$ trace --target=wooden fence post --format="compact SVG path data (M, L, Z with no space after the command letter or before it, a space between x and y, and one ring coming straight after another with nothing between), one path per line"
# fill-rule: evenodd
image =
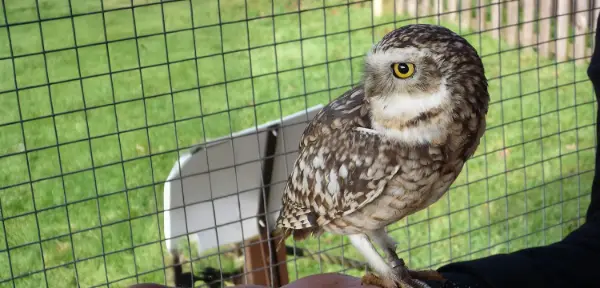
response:
M501 5L500 0L491 0L493 1L493 5L491 7L491 27L490 27L492 35L493 38L497 39L500 37L500 33L501 15Z
M447 8L445 11L449 12L446 17L448 22L449 21L456 23L458 18L458 16L457 18L458 12L456 12L458 9L457 0L448 0L447 7Z
M430 5L430 0L419 0L420 3L421 1L420 5L418 5L420 9L419 14L419 18L431 16Z
M417 1L419 0L407 0L408 2L407 6L408 10L408 13L410 18L414 18L417 17Z
M486 18L486 13L487 7L484 0L478 0L478 4L479 8L477 13L476 16L476 23L477 29L475 30L480 31L485 30L487 21Z
M514 45L519 45L519 32L518 28L519 6L519 2L516 0L512 0L506 3L507 21L507 27L504 29L505 35L503 35L509 45L516 46Z
M523 46L529 46L533 44L535 35L534 34L534 18L536 10L536 0L523 0L523 22L524 22L522 31L521 42Z
M464 28L469 29L471 25L471 0L462 0L460 9L461 9L460 17L461 19L461 30Z
M586 57L587 43L587 35L584 34L587 32L588 22L588 0L577 0L576 8L575 21L575 34L577 35L574 42L574 56L577 65L584 64L587 60L583 57Z
M382 15L383 7L383 0L372 0L373 8L373 13L375 17L379 17Z
M570 8L570 0L558 0L557 11L557 20L556 25L557 31L556 36L557 40L556 47L556 61L560 62L568 60L568 41L567 37L569 32L569 15L568 15Z
M405 11L406 0L395 0L396 10L396 15L404 15Z
M433 15L435 15L436 22L437 22L441 21L440 16L441 11L441 7L439 6L443 5L444 0L433 0L433 4L432 9L430 14Z
M549 18L552 14L552 9L554 8L552 4L552 0L544 5L540 5L539 10L539 27L538 34L539 38L538 45L538 52L540 56L545 57L549 57L550 53L550 37L551 19Z

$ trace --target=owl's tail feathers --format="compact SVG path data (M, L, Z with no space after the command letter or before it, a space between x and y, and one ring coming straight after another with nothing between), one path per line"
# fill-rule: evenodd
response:
M309 227L311 228L299 229L277 228L274 232L274 238L281 237L276 246L276 252L279 252L280 247L285 246L283 243L289 236L293 237L294 241L300 241L305 239L312 235L315 237L321 234L324 231L318 227Z
M284 205L284 206L277 220L274 236L277 237L282 236L277 246L278 250L282 243L290 236L292 236L295 241L302 240L311 235L315 235L319 233L320 229L317 225L317 217L315 213L309 209L297 207L291 207Z
M274 232L273 230L273 236L274 238L281 237L276 246L276 252L279 252L279 250L282 246L286 246L281 244L292 234L292 230L284 228L279 227L278 226Z
M284 206L284 207L279 216L276 223L277 227L292 229L296 230L308 228L312 227L317 226L317 217L315 213L308 208L294 207L290 207Z

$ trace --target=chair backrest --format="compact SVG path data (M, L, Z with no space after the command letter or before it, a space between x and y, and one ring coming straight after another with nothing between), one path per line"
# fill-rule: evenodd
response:
M182 154L171 170L164 186L164 231L167 249L173 251L178 249L180 237L188 235L194 243L198 254L218 246L242 242L259 235L257 219L262 182L262 166L266 151L267 133L272 133L269 129L276 125L277 143L273 166L270 192L267 209L269 226L272 231L281 206L281 197L289 174L297 157L300 138L308 123L321 109L323 105L317 105L306 110L295 113L284 118L273 121L232 134L228 137L214 140L202 145L197 146Z

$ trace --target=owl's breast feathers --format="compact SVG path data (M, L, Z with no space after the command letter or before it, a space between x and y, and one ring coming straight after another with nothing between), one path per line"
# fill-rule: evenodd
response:
M403 182L408 194L427 190L432 184L432 174L458 173L463 163L473 151L465 151L478 144L471 140L479 137L457 137L454 143L445 143L444 148L425 145L417 147L407 147L372 130L370 118L362 86L357 86L323 108L308 125L302 136L299 147L299 154L287 182L282 199L282 209L276 223L277 231L284 234L284 239L291 234L297 240L305 238L311 234L318 235L323 231L323 227L336 219L352 213L370 203L383 193L389 183L397 184ZM463 129L476 128L468 123L460 123L455 129L454 133L465 134ZM478 134L477 130L466 134ZM429 202L426 198L419 203ZM459 165L449 162L460 162Z

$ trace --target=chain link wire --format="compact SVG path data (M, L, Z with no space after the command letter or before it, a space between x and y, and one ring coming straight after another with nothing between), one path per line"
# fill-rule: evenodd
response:
M246 185L249 165L281 156L288 162L293 161L298 148L285 124L279 127L279 152L266 156L264 138L256 126L325 104L361 82L363 54L391 29L412 23L442 24L467 38L478 51L486 67L491 98L488 127L481 145L448 193L434 205L389 227L390 234L399 242L399 254L411 268L435 268L453 261L467 260L556 242L583 223L594 171L596 102L586 71L591 55L600 0L251 0L1 0L0 31L0 287L120 287L149 282L174 286L182 272L196 285L231 284L252 272L242 268L250 260L243 241L199 253L194 234L213 233L218 244L226 227L241 227L240 238L247 240L253 232L241 224L262 215L248 213L248 195L258 188ZM288 281L319 273L340 272L361 277L368 266L344 237L326 234L303 242L286 241ZM197 146L218 139L235 139L234 133L253 130L253 147L226 144L231 166L208 163L203 172L185 172L181 160L190 151L209 159L216 156ZM165 191L171 171L178 171L176 180L205 178L204 187L181 188L209 191L205 198L180 192L181 206L169 202ZM272 187L269 193L279 193L286 179L265 180L266 165L260 164L259 185ZM166 243L180 238L167 236L173 225L181 225L187 236L174 250ZM231 195L217 191L224 181L236 197L230 206L222 206ZM211 207L210 219L197 218L200 207ZM270 230L268 216L279 212L267 206L263 226ZM262 188L262 195L257 205L273 205ZM167 223L179 210L187 221ZM220 219L223 207L236 219ZM209 221L209 228L195 229L197 223ZM282 165L279 172L287 176L290 165Z

